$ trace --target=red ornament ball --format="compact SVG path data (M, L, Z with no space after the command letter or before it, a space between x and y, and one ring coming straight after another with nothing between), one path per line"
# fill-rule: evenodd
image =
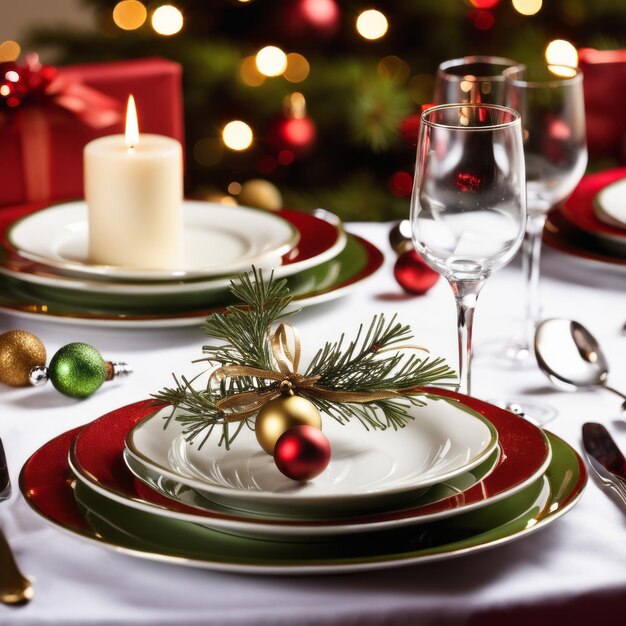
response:
M440 276L437 272L428 266L414 250L410 250L400 255L397 260L394 267L394 275L397 281L406 292L417 295L423 295L436 283Z
M274 143L276 148L280 151L289 150L295 156L300 156L304 155L310 151L315 143L316 135L316 127L313 121L309 117L306 116L302 117L286 117L278 121L275 127L275 134Z
M276 442L274 450L274 458L277 468L288 478L299 481L307 481L319 475L327 466L330 460L330 444L325 435L317 428L307 425L300 425L291 428L284 432Z
M417 113L409 115L402 120L399 129L404 141L411 146L415 146L417 142L419 130L421 123L421 114Z

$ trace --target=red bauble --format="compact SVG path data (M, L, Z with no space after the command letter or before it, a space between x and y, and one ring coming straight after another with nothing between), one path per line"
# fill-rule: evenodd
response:
M394 267L394 275L397 281L405 291L412 294L421 295L425 293L436 283L440 276L437 272L428 266L414 250L410 250L400 255L397 260Z
M402 120L399 130L404 140L407 144L412 146L416 145L421 121L421 115L417 113L409 115Z
M282 22L285 27L285 34L294 39L316 36L322 38L332 37L337 31L340 24L340 11L336 0L297 0L286 4Z
M277 468L288 478L299 481L308 481L321 473L327 466L330 459L330 444L325 435L317 428L306 425L299 425L291 428L284 432L276 442L274 450L274 458Z
M278 151L289 150L296 156L300 156L306 154L314 146L316 135L316 127L312 120L306 116L301 117L286 117L278 121L275 126L273 142L275 147Z

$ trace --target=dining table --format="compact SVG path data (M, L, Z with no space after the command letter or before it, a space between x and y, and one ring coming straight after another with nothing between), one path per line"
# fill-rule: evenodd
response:
M137 558L85 542L46 522L29 508L18 488L19 471L30 455L54 436L87 423L116 408L147 398L172 382L172 373L194 376L207 364L192 362L202 357L202 346L209 341L199 325L184 327L106 327L68 322L61 324L41 317L0 313L0 332L21 328L40 337L50 354L67 343L79 341L93 345L108 359L129 362L135 371L130 376L109 382L87 400L76 400L60 394L50 385L40 388L0 387L0 430L13 486L11 498L0 505L0 523L22 571L35 579L34 599L23 607L0 606L0 626L210 625L219 626L449 625L619 623L626 607L626 509L591 478L579 502L564 516L537 532L528 532L515 541L451 559L361 573L307 576L232 574ZM515 334L524 316L523 277L519 259L490 276L479 298L475 322L472 395L485 400L524 399L550 404L559 414L544 427L559 436L581 453L581 426L590 421L603 423L626 451L626 423L617 397L599 388L572 392L555 388L534 362L506 365L494 357L493 347ZM289 320L299 328L305 364L325 341L338 339L343 331L350 335L377 312L411 325L416 342L457 367L456 313L452 291L443 277L424 296L406 294L392 275L396 256L387 239L392 223L347 223L347 230L368 239L385 253L385 263L373 277L357 285L341 299L302 310ZM600 342L610 365L609 382L626 391L626 272L592 265L547 247L542 260L542 318L572 318L587 327Z

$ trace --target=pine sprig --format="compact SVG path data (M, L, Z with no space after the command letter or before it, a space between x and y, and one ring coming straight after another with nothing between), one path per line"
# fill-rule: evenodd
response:
M354 419L368 430L400 429L415 417L408 411L413 406L423 406L425 393L417 389L430 385L453 386L456 375L441 358L430 358L410 344L413 336L409 327L397 322L395 314L389 322L382 314L374 316L367 330L361 324L354 338L348 342L344 333L336 342L327 342L316 354L303 375L305 379L316 378L315 386L329 391L372 393L392 390L401 393L402 397L358 403L341 402L320 397L310 387L296 388L297 393L313 402L321 412L344 425ZM228 307L225 313L209 315L203 326L204 333L223 343L203 346L204 358L216 367L236 365L275 371L276 365L270 338L272 327L286 315L286 308L292 300L285 280L264 279L262 271L253 270L252 275L240 275L238 283L232 282L231 291L244 305ZM254 417L233 422L219 407L220 401L243 392L272 390L278 388L275 380L252 376L225 378L215 385L210 378L205 388L196 389L196 379L174 376L175 386L152 395L158 402L172 404L172 411L165 419L165 428L172 418L179 422L188 441L199 441L200 448L217 429L220 433L218 444L229 448L244 427L254 428Z
M208 355L207 360L227 364L247 365L264 369L272 369L274 365L268 335L269 328L285 315L285 310L292 298L286 285L286 279L275 281L272 274L267 282L263 278L263 272L253 267L253 277L246 274L240 275L238 283L231 281L231 292L246 305L229 306L224 314L213 314L208 317L202 328L206 335L227 342L221 346L203 346L203 353Z

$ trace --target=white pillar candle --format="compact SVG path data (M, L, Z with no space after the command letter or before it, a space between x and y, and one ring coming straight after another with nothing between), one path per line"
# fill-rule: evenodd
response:
M151 134L139 134L136 113L130 96L126 123L126 135L113 135L99 138L86 145L84 152L85 192L88 209L89 235L89 257L91 263L147 269L173 269L181 265L182 233L182 207L183 185L182 148L178 141L168 137Z

